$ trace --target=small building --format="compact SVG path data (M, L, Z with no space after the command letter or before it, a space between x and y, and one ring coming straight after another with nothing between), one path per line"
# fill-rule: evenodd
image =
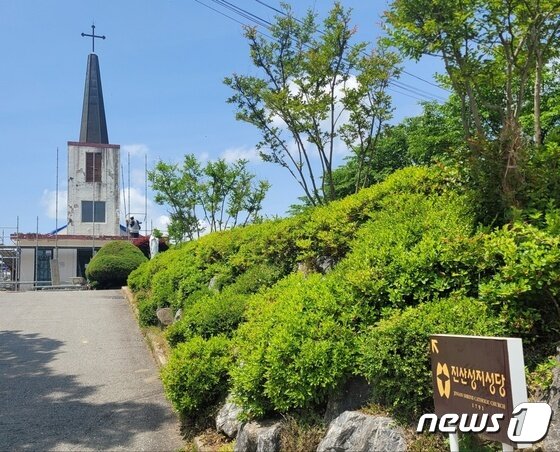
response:
M79 141L68 141L68 173L67 224L61 228L48 234L28 233L16 233L11 235L15 251L18 255L17 266L12 265L13 280L16 290L27 290L40 287L78 284L85 276L85 270L93 254L108 241L129 239L129 235L125 227L120 225L120 145L109 144L98 56L94 52L88 56Z

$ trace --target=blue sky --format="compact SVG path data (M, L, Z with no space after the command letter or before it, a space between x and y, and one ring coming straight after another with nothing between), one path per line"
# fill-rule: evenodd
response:
M96 25L96 33L107 36L106 41L96 41L96 52L99 56L110 142L122 146L121 159L126 168L128 151L131 153L132 212L144 212L144 155L147 154L149 168L158 160L180 161L185 153L193 153L204 159L239 156L255 156L254 147L259 140L259 134L252 126L235 121L234 107L225 102L231 93L222 80L233 73L258 75L249 58L248 47L239 24L193 1L99 0L84 1L70 0L0 0L0 55L2 59L0 74L0 160L2 179L2 194L0 198L0 235L19 218L21 231L34 232L38 215L40 233L55 229L54 197L56 182L56 149L59 148L60 164L59 180L61 199L59 225L64 224L67 141L78 140L87 56L91 50L91 39L80 37L81 32L90 33L92 20ZM253 158L250 168L258 177L268 179L272 185L264 204L266 215L282 215L301 193L286 171ZM380 17L387 4L383 1L349 0L341 3L354 9L353 16L360 40L373 41L381 34ZM393 92L396 120L419 113L418 99ZM405 69L410 73L432 81L435 70L442 70L436 59L418 63L406 62ZM322 18L333 2L320 0L300 0L293 8L300 14L313 7ZM253 0L229 0L268 20L273 20L274 12ZM401 82L444 97L445 92L408 75L402 75ZM160 226L166 209L152 204L149 193L148 222ZM213 8L220 9L212 0L200 0ZM266 0L268 4L278 8L279 0ZM240 21L244 19L222 9Z

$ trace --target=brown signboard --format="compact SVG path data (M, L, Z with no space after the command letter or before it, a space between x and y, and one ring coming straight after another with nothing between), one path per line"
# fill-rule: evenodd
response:
M447 335L435 335L430 337L430 346L435 409L435 414L440 417L446 414L488 414L489 417L495 413L503 414L498 432L485 434L489 439L512 445L507 435L508 426L515 406L527 400L521 339Z

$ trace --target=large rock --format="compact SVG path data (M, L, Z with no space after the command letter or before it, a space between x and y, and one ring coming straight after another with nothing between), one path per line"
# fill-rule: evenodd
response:
M330 424L326 435L318 446L317 452L359 452L382 451L393 452L406 450L405 431L395 423L393 419L387 417L367 415L363 413L355 411L346 411L339 416Z
M165 308L161 308L157 309L156 314L157 317L159 321L162 326L168 326L172 324L174 319L174 315L172 309L167 307Z
M560 367L556 366L553 370L553 381L549 391L548 397L546 401L551 407L553 412L550 426L547 435L543 441L542 446L545 451L556 451L560 450ZM557 356L557 361L559 357Z
M237 436L234 452L276 452L280 450L280 435L282 425L280 421L270 420L258 422L254 421L243 424Z
M324 419L327 424L329 423L345 411L349 411L356 410L366 405L371 397L372 387L364 377L353 376L337 391L330 396L328 401Z
M225 404L219 411L216 418L216 427L217 431L222 433L231 438L235 438L241 426L242 422L238 420L238 417L242 411L241 407L233 403L229 397L227 398Z
M320 272L324 274L328 273L333 269L335 265L335 261L332 257L328 256L320 256L316 258L315 264L317 268Z
M213 276L209 282L208 287L210 290L215 291L219 291L218 286L219 279L218 276Z

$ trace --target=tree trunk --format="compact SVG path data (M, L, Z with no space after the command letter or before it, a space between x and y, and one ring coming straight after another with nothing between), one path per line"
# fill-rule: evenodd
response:
M541 113L541 100L542 78L542 53L541 49L536 49L535 55L536 67L535 73L534 94L534 143L537 148L542 145L542 136Z

